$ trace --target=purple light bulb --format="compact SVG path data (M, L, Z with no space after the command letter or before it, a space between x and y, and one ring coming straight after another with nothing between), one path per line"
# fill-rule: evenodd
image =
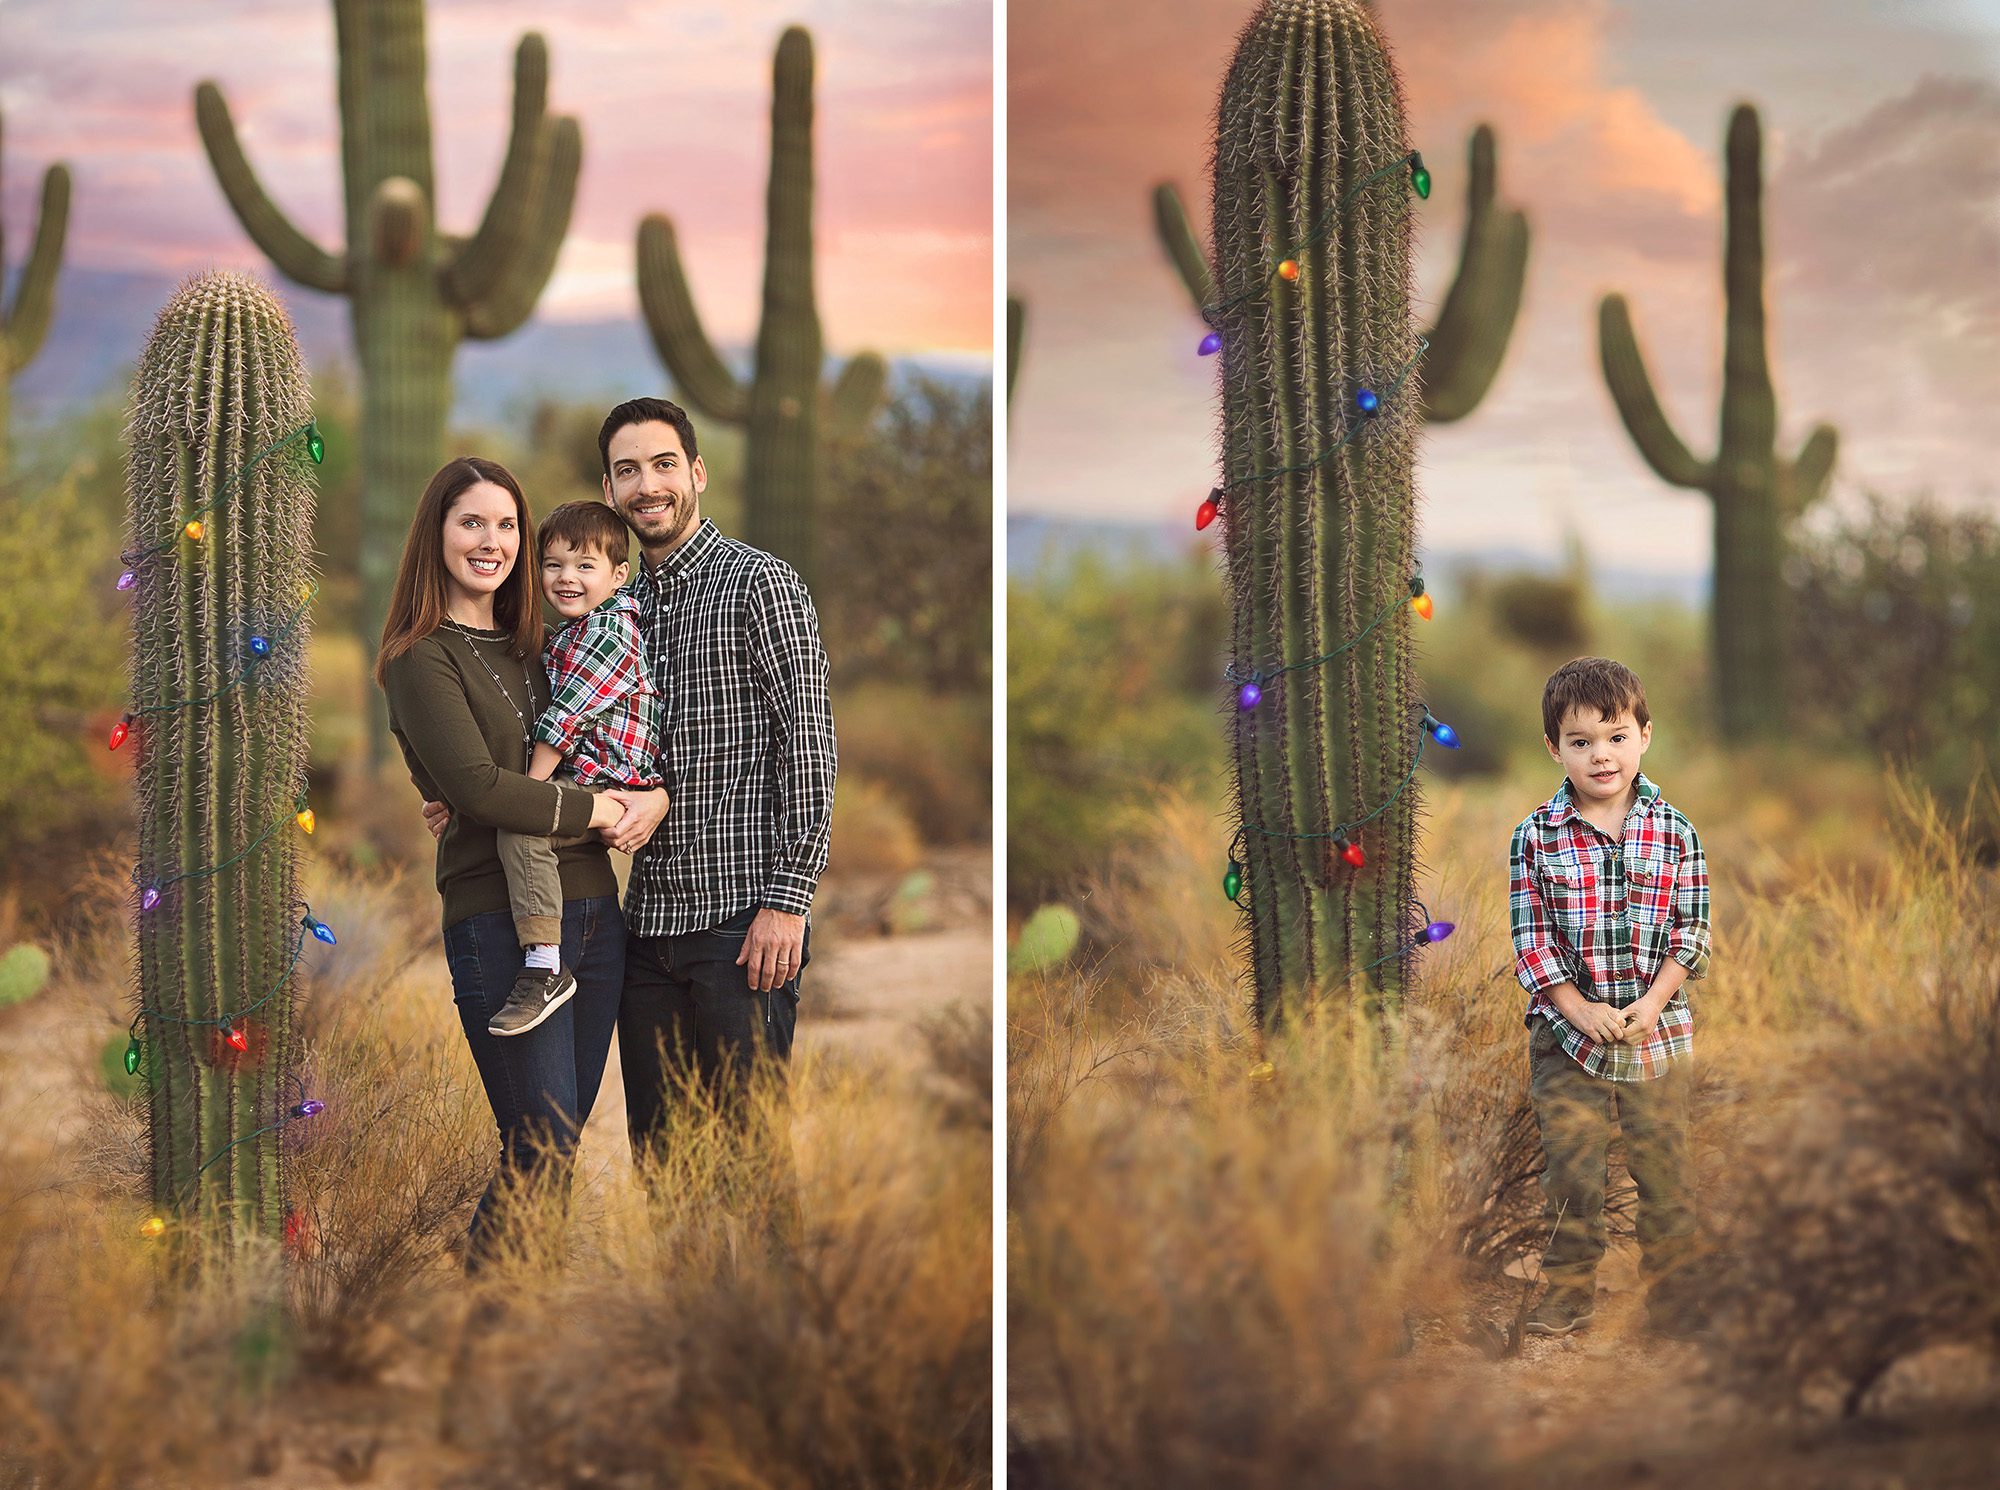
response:
M292 1114L295 1118L308 1118L317 1115L325 1110L325 1103L316 1099L309 1099L293 1109Z
M1450 935L1455 928L1455 923L1439 921L1433 921L1426 927L1422 937L1424 941L1432 943L1440 942Z
M116 585L117 590L121 592L129 591L135 587L137 582L137 576L135 571L129 569L121 573Z
M1239 690L1238 699L1239 709L1246 711L1255 708L1263 696L1261 688L1255 681L1244 683Z
M149 911L155 908L160 903L161 893L157 886L147 886L142 895L141 905L142 911Z
M1221 349L1222 339L1219 333L1212 331L1203 338L1198 348L1199 355L1204 356L1212 355Z

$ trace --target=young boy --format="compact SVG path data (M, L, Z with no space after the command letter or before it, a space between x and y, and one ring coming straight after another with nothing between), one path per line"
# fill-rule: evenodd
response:
M635 598L621 589L629 574L629 529L605 503L588 500L562 504L542 523L537 536L543 596L565 621L548 635L543 654L551 690L550 704L536 719L529 775L547 781L561 768L563 779L591 790L662 786L659 758L662 700L647 676ZM527 961L506 1002L487 1026L495 1036L518 1036L537 1027L576 992L576 980L558 959L563 905L555 849L570 841L500 831L497 836L516 927Z
M1546 747L1567 778L1554 797L1516 827L1510 849L1510 912L1518 981L1529 993L1531 1096L1544 1143L1546 1223L1555 1229L1542 1263L1549 1287L1524 1326L1531 1335L1563 1335L1587 1325L1593 1315L1596 1266L1605 1249L1603 1209L1611 1124L1617 1120L1640 1197L1637 1226L1651 1327L1665 1335L1686 1336L1701 1325L1684 1274L1694 1231L1689 1129L1692 1016L1681 985L1706 973L1709 960L1709 883L1701 843L1691 824L1638 769L1652 734L1641 680L1618 662L1593 657L1569 662L1546 681L1542 702Z

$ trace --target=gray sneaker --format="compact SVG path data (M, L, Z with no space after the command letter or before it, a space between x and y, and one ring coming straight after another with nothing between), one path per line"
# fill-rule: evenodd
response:
M496 1036L513 1036L532 1031L571 998L577 990L576 979L566 967L555 971L525 967L515 982L507 1000L488 1024L489 1033Z
M1538 1303L1523 1324L1524 1335L1561 1336L1589 1326L1594 1314L1594 1291L1551 1288Z

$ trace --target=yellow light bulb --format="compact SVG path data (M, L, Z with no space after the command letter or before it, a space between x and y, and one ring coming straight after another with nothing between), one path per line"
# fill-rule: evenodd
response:
M296 815L296 820L301 828L309 835L314 832L316 824L316 818L312 809L306 808L299 811Z
M1429 594L1425 593L1417 596L1411 600L1412 608L1424 619L1428 620L1432 618L1434 610L1433 602Z
M188 522L185 526L184 531L191 540L200 541L205 533L205 526L203 522L197 519Z
M149 1238L156 1238L163 1234L166 1228L166 1224L162 1218L157 1216L152 1216L142 1223L139 1229L142 1235Z

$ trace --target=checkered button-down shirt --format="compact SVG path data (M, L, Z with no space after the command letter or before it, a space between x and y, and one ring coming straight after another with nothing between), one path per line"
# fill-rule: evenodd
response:
M660 767L661 699L648 675L635 598L622 590L582 617L553 630L544 645L544 661L551 688L551 701L535 721L534 738L557 749L579 784L651 788L663 784Z
M1518 981L1531 994L1526 1020L1544 1017L1561 1036L1564 1048L1588 1073L1617 1081L1645 1080L1664 1074L1671 1058L1692 1051L1693 1022L1683 985L1667 1004L1652 1036L1638 1044L1596 1042L1563 1019L1546 997L1548 990L1568 980L1585 996L1623 1008L1642 997L1669 956L1687 968L1689 980L1705 977L1710 955L1708 874L1700 841L1691 823L1641 774L1621 838L1613 838L1577 811L1567 778L1555 796L1516 828L1510 850L1510 915Z
M662 937L709 929L753 905L805 916L827 861L836 768L836 742L828 694L828 666L811 597L792 568L766 553L724 536L707 520L657 568L642 567L631 585L650 669L666 705L662 757L671 803L666 818L634 862L624 908L633 934Z

